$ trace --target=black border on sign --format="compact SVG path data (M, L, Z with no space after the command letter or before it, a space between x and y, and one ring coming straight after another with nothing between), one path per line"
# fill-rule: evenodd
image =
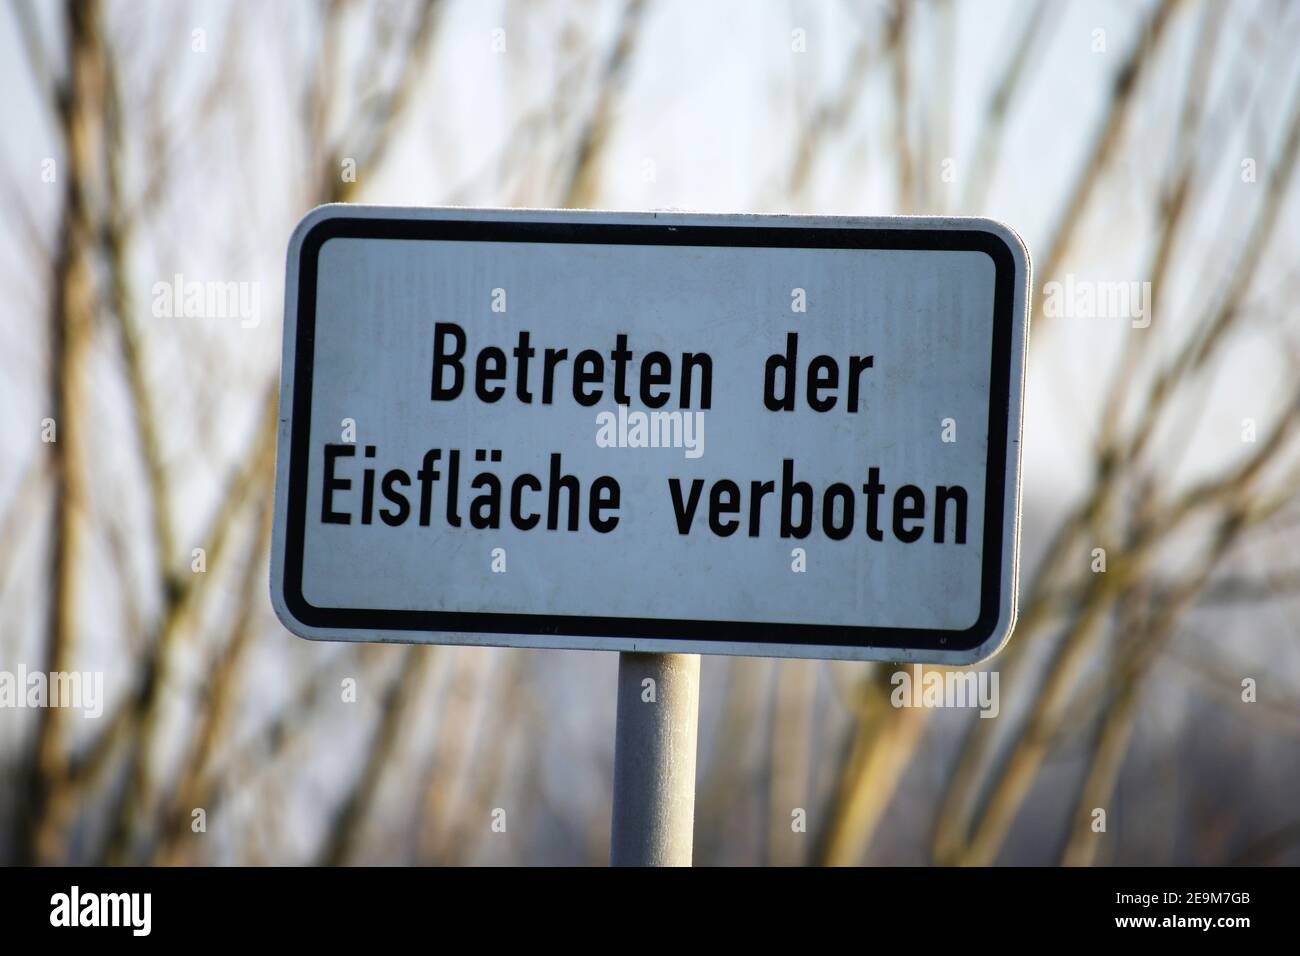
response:
M893 229L791 226L718 226L527 221L407 219L335 217L320 221L304 234L299 251L297 315L283 587L285 605L298 621L312 627L383 631L408 631L676 639L713 643L788 644L969 652L985 643L997 628L1002 581L1005 490L1009 425L1015 259L1002 237L980 229ZM307 602L302 590L310 436L318 259L322 245L332 238L349 238L683 246L856 249L984 252L995 262L995 274L980 612L975 624L965 630L562 615L322 607Z

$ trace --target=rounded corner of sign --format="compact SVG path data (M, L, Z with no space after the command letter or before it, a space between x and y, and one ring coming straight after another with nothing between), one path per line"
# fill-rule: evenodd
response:
M334 641L339 639L320 629L304 623L292 614L277 606L276 611L277 616L285 630L296 638L312 642L323 642Z
M303 215L296 224L291 234L289 243L290 257L292 261L298 261L304 249L309 249L316 244L311 241L319 230L327 224L337 219L346 217L347 204L339 203L327 203L316 206Z
M987 217L977 217L970 221L976 230L992 238L1009 254L1017 271L1027 278L1030 268L1030 255L1028 247L1018 232L1008 224L999 220Z
M276 616L285 629L297 637L308 640L317 641L326 639L318 629L304 621L294 610L292 605L300 603L307 606L305 599L291 600L286 593L283 581L273 577L270 582L270 601Z
M1014 613L1009 617L1001 617L996 621L987 635L977 644L963 652L966 666L973 666L985 663L999 654L1010 641L1015 625L1015 617Z

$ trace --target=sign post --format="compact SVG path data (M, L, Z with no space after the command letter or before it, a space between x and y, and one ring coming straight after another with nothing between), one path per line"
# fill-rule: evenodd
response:
M271 603L288 629L310 639L614 650L620 659L612 862L690 862L699 653L971 665L993 655L1012 632L1016 608L1021 416L1030 260L1013 230L986 219L808 217L322 206L302 219L288 253L271 580Z
M615 866L689 866L692 861L698 715L699 654L649 654L622 652L619 661L610 863Z

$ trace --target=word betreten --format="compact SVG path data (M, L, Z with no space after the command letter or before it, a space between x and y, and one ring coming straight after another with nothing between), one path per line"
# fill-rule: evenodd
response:
M538 403L548 405L554 401L557 374L562 368L569 379L572 398L578 405L589 407L598 404L604 395L605 355L594 349L581 349L572 358L572 370L566 370L571 357L567 348L543 348L539 369L533 361L538 353L527 330L520 330L511 355L514 360L514 390L517 400L528 405L534 401L534 388L539 388ZM452 322L437 322L434 328L431 401L451 401L459 397L466 386L467 364L473 372L473 391L484 403L495 403L506 395L510 361L504 349L491 344L480 349L472 362L467 361L468 340L464 328ZM663 351L650 351L640 358L638 374L640 403L654 410L670 402L674 388L674 361ZM692 391L698 378L698 407L706 410L711 407L712 381L712 357L706 353L682 352L680 358L679 408L692 409ZM617 404L629 405L628 370L636 356L628 346L628 335L620 332L607 356L613 367L613 394Z
M415 514L420 526L429 526L433 518L434 486L441 485L446 525L460 528L466 516L474 529L498 529L506 519L518 530L532 530L545 520L547 530L579 531L582 484L576 476L564 474L560 453L551 453L547 481L527 472L518 475L506 485L501 477L484 467L467 484L474 495L464 516L461 511L461 450L448 450L445 479L439 467L443 460L443 449L428 449L415 476L402 469L387 470L378 481L378 490L386 503L376 509L377 469L365 466L361 471L360 501L353 490L354 478L342 476L348 466L338 460L355 456L357 446L350 444L328 444L324 446L324 467L321 520L327 524L352 524L354 513L362 525L373 524L376 515L387 526L401 526ZM591 482L587 495L587 522L594 531L607 534L618 525L621 491L617 480L605 474ZM365 445L364 458L374 459L377 446ZM488 457L487 450L475 450L475 461L484 462ZM492 449L491 462L501 462L502 452Z

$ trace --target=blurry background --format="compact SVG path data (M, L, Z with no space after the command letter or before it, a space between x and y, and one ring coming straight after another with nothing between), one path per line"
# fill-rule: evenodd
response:
M1300 184L1300 3L716 0L210 3L11 0L0 14L0 202L0 669L103 671L104 716L57 709L0 708L0 862L602 864L607 858L617 656L595 653L306 643L281 628L267 602L267 551L286 240L296 220L319 202L700 209L710 211L989 215L1013 224L1032 250L1035 288L1027 392L1020 622L1008 649L988 665L1000 672L1001 713L891 708L890 665L704 658L695 860L699 863L1300 863L1300 500ZM155 287L183 280L254 284L259 318L168 316ZM1044 307L1046 283L1151 283L1151 320Z

